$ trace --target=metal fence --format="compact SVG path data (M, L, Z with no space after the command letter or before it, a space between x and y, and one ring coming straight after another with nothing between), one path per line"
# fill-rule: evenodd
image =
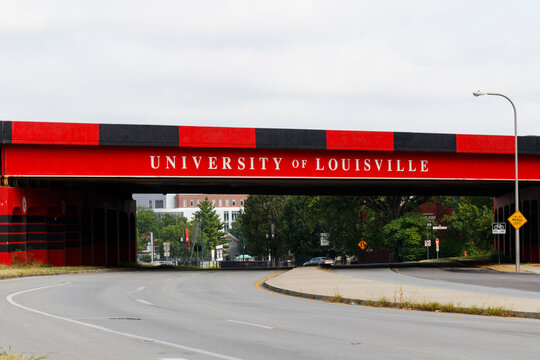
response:
M273 261L201 261L201 259L183 259L173 259L157 261L155 264L179 266L192 266L207 269L258 269L273 268L277 267L282 268L294 267L295 265L294 261L290 260L281 260L276 263Z
M234 268L238 269L245 268L255 268L259 269L279 267L294 267L294 261L285 260L280 262L279 260L277 264L272 261L224 261L219 262L220 268L225 269L229 269Z

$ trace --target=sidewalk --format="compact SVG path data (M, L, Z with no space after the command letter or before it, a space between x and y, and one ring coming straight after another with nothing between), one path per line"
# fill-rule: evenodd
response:
M452 305L464 308L502 308L514 311L516 315L539 319L540 309L540 300L506 296L500 296L416 286L383 282L339 275L325 270L312 267L302 267L285 272L266 280L264 285L271 290L297 296L320 299L340 298L350 303L365 304L380 302L399 304L407 302L419 304L436 302L442 305ZM540 270L537 266L535 270Z
M498 271L511 272L515 272L515 265L503 264L501 265L496 265L488 266L487 268ZM520 272L524 272L540 274L540 265L522 265L521 263L520 268Z

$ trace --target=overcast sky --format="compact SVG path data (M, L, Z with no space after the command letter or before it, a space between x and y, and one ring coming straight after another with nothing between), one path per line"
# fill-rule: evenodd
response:
M493 96L473 97L471 92L478 89L505 93L516 102L520 135L540 134L540 1L372 1L303 1L299 0L243 1L121 1L73 1L8 1L0 0L0 119L41 121L195 125L464 133L513 134L513 115L511 106L505 99Z

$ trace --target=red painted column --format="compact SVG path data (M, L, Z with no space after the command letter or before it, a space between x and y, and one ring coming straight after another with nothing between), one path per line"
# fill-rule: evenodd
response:
M66 211L65 240L66 249L65 250L66 266L81 266L81 221L78 209L73 206L69 206Z
M119 237L119 258L120 264L126 263L130 262L130 251L129 230L130 232L129 223L129 219L128 214L123 210L119 215L119 223L118 227Z
M92 227L93 245L93 265L98 266L106 266L107 264L106 230L105 211L99 208L95 208L93 211Z
M47 262L54 266L65 266L65 217L61 208L59 207L51 207L48 209L47 222Z
M129 232L129 262L132 263L136 263L137 261L137 248L136 225L136 217L135 212L136 211L132 210L129 216L130 219L129 224L130 231Z
M119 245L118 222L118 215L116 209L108 209L107 212L106 226L107 260L107 266L118 266L119 262Z
M81 265L93 265L93 255L94 251L93 247L92 230L92 220L91 211L89 207L83 207L81 218Z
M2 187L0 189L0 225L1 229L0 236L0 264L11 266L12 265L11 250L9 235L9 229L11 221L11 207L9 201L9 192L14 190L12 188Z

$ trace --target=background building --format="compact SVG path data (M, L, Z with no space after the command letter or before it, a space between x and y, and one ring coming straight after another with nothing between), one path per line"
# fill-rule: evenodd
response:
M179 216L183 216L192 221L194 213L198 211L198 204L207 198L212 203L224 226L225 231L229 229L238 215L243 209L245 201L249 195L241 194L169 194L165 195L161 194L134 194L132 199L136 200L136 205L153 209L158 215L168 213Z

